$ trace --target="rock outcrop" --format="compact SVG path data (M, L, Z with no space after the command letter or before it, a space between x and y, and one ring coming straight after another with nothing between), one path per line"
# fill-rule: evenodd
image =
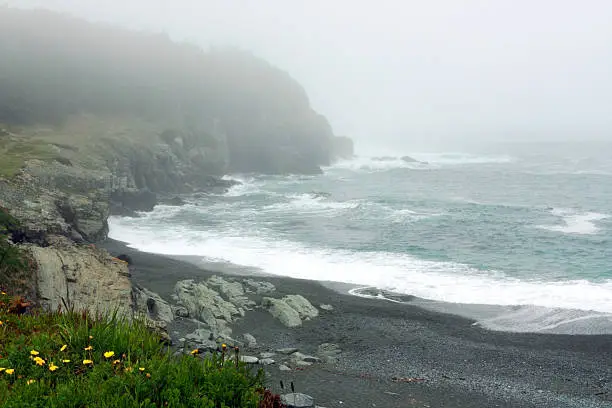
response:
M122 316L132 316L132 289L126 264L113 258L105 250L99 250L92 246L76 245L64 238L58 237L51 242L49 246L43 247L29 244L25 248L29 251L37 266L36 278L39 296L38 300L40 305L48 310L69 309L80 310L85 309L95 313L109 313L116 312Z

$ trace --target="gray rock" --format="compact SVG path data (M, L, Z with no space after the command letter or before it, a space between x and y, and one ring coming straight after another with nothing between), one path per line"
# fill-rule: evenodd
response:
M299 367L307 367L312 366L313 363L300 360L301 361L295 361L294 364Z
M257 357L253 356L241 355L240 357L240 361L241 361L248 364L256 364L260 361L259 360Z
M217 292L210 288L204 283L196 283L192 280L184 280L176 283L175 288L175 293L178 303L189 311L190 316L206 323L212 328L216 330L218 325L217 319L222 319L226 322L231 323L234 317L240 315L239 311L234 304L223 299ZM220 332L222 328L218 328Z
M274 292L276 289L272 283L263 281L256 281L252 279L244 279L243 283L244 282L247 286L247 290L250 292L254 292L257 294L268 294Z
M268 352L264 352L260 354L260 357L264 359L273 357L277 354L276 353Z
M300 319L308 319L316 317L319 315L319 312L307 299L300 295L286 295L282 300L286 303L293 309L298 312Z
M239 282L228 281L223 278L216 275L214 275L207 280L207 286L215 288L229 300L231 301L232 298L242 297L245 293L242 284Z
M263 299L263 305L271 314L274 318L278 319L281 323L287 327L298 327L302 325L302 321L300 317L299 313L283 300L272 298L267 297Z
M291 368L284 364L282 364L279 366L279 370L282 371L291 371Z
M319 345L317 351L317 355L321 358L323 362L330 364L338 363L339 357L340 353L341 355L341 350L337 344L329 343L324 343Z
M334 310L333 306L329 304L322 304L318 307L321 307L319 308L326 311L330 311Z
M314 400L311 396L301 393L291 393L289 394L285 394L281 395L281 401L289 408L314 408Z
M255 337L252 335L248 333L245 333L243 336L244 342L247 347L253 349L251 348L255 348L257 346L257 342Z
M174 320L174 313L171 306L157 294L137 285L134 285L132 291L132 295L135 312L139 314L144 315L153 320L157 320L169 323Z
M274 360L270 358L264 358L266 359L261 359L259 360L259 364L264 365L270 365L275 364L275 360Z
M287 347L285 348L277 349L276 351L281 354L289 355L294 353L298 351L298 348L292 347Z
M313 356L304 354L299 352L296 352L291 355L292 360L296 362L300 362L301 361L311 363L316 363L320 362L320 358Z
M177 306L179 307L175 307L174 312L175 316L184 318L188 318L189 317L189 313L188 309L182 306Z

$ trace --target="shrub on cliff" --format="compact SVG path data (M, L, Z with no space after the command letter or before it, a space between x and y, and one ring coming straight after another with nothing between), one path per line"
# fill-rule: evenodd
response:
M97 317L82 313L44 313L33 311L19 315L8 313L13 301L5 293L0 298L0 407L144 407L258 407L263 399L262 372L254 373L244 364L218 358L202 359L192 356L175 357L141 321L129 322L115 316Z
M0 286L13 287L21 293L32 297L36 294L33 282L33 276L35 269L33 261L26 251L22 250L11 242L11 234L17 231L20 226L18 220L11 216L5 208L0 207Z

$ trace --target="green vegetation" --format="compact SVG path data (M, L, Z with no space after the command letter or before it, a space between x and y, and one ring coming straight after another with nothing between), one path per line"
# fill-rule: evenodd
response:
M141 321L130 322L116 316L104 317L72 312L43 313L36 311L24 312L23 307L28 305L21 299L13 299L3 292L0 296L0 407L208 407L212 408L231 407L263 407L262 401L270 394L263 391L263 372L254 373L242 363L236 363L234 351L226 358L216 357L201 359L194 355L175 357Z
M14 139L4 140L0 139L0 157L3 157L0 161L0 177L10 178L16 175L23 166L26 159L37 159L48 162L61 159L55 151L52 146L44 141L28 138Z
M33 296L35 292L32 278L35 271L35 267L33 262L27 252L12 244L9 240L9 235L14 232L19 230L19 222L9 214L8 210L0 207L0 285L10 286L23 293Z

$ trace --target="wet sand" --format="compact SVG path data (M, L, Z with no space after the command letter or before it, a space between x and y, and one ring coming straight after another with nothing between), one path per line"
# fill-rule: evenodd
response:
M280 380L287 386L293 381L296 390L313 396L318 405L326 407L455 407L459 408L516 407L560 408L567 407L612 407L612 335L580 335L513 333L487 330L473 324L473 320L412 305L379 299L368 299L341 293L349 287L304 280L267 276L260 279L272 282L277 288L276 296L287 294L301 294L311 301L313 305L332 304L333 311L321 311L321 315L298 328L287 329L263 310L248 311L246 316L233 326L234 338L248 332L255 336L262 351L286 347L297 347L304 353L314 353L320 343L337 343L342 350L339 363L333 365L317 364L298 371L282 372L274 365L267 368L269 384L274 391L281 392ZM177 280L184 279L204 279L216 273L199 266L197 258L177 259L135 251L118 242L110 240L103 244L113 255L129 254L134 262L132 280L168 299ZM418 378L419 382L396 382L393 378ZM171 327L181 336L188 327Z

